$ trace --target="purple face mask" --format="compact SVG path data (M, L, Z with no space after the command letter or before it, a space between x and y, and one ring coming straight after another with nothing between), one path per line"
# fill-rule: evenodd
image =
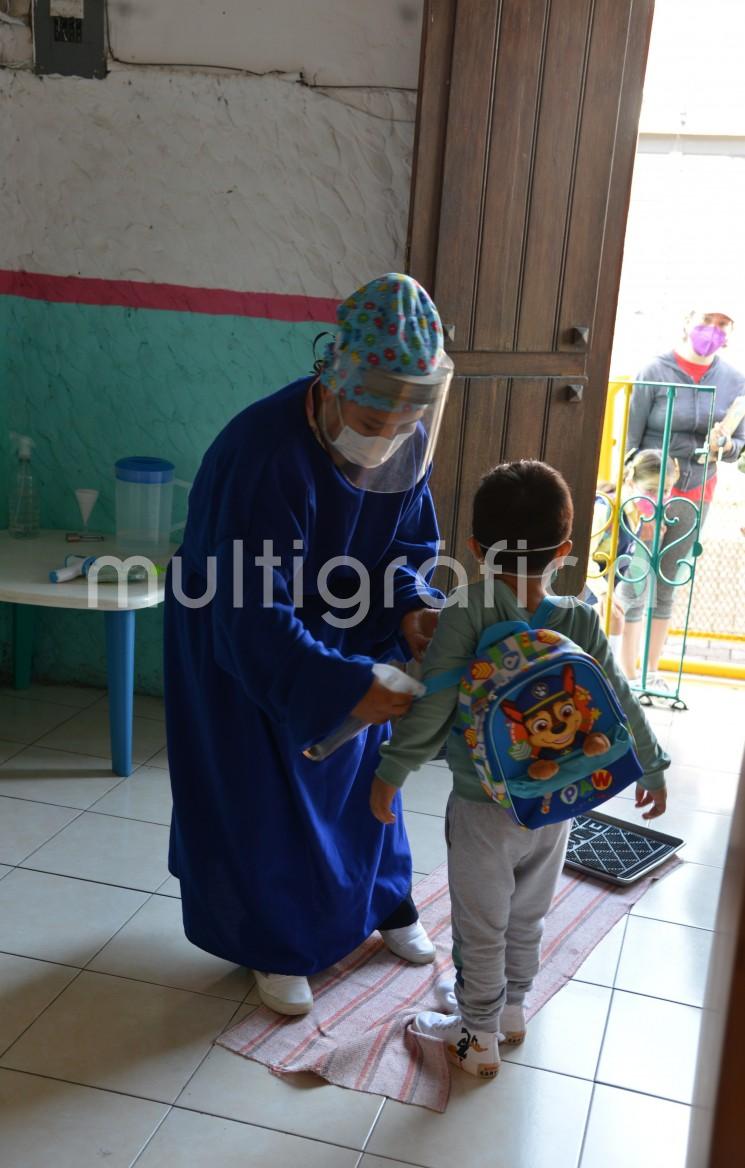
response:
M727 337L726 333L718 327L713 325L697 325L689 331L688 338L696 354L703 357L711 356L726 343Z

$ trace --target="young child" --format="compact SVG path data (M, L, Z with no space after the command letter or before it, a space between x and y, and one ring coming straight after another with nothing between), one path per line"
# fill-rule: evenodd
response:
M570 820L530 830L521 827L483 792L462 735L448 736L456 715L457 688L452 687L424 697L397 723L391 741L384 745L371 793L371 810L381 822L392 823L391 802L409 773L436 755L446 738L448 763L455 779L445 815L449 881L452 906L453 956L456 973L456 1014L419 1013L413 1029L444 1041L449 1059L476 1077L494 1078L500 1065L498 1042L520 1043L526 1034L523 1002L538 969L543 925L564 860ZM481 634L489 626L501 620L526 620L545 596L544 571L551 562L570 554L573 505L567 484L556 470L537 460L499 465L484 477L475 496L470 549L484 568L485 553L500 575L454 590L423 662L423 681L456 668L465 670L474 657ZM669 764L612 656L595 608L568 597L565 604L554 606L548 623L595 658L605 670L628 717L645 777L636 790L636 807L646 807L645 820L663 814L667 802L663 771ZM493 554L499 540L507 550ZM494 606L486 605L491 589Z
M653 449L631 452L627 458L620 503L621 508L616 555L616 564L609 643L628 678L635 678L642 618L651 577L649 554L639 545L651 545L655 524L649 521L658 499L660 478L662 470L662 451ZM600 601L600 620L604 623L608 589L608 574L611 540L609 516L615 489L612 484L599 484L597 495L588 569L588 582L583 598L590 604ZM663 496L667 499L679 475L677 460L668 457Z

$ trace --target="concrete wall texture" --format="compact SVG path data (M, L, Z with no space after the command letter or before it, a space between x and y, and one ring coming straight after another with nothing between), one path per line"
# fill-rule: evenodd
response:
M178 478L192 479L204 450L226 422L245 405L311 369L313 336L333 319L332 303L374 275L403 266L416 93L362 86L353 93L319 91L294 78L116 66L103 82L0 69L0 197L6 213L0 244L0 307L5 417L1 416L4 484L10 468L7 430L31 433L37 443L35 465L42 488L42 525L66 528L78 525L73 488L86 485L102 491L90 525L113 529L113 462L125 454L153 454L173 460ZM40 677L102 683L104 676L103 642L97 615L38 610L35 670ZM158 613L143 614L138 640L137 685L147 693L160 689L160 618ZM0 637L8 666L9 616L0 615ZM5 490L0 495L0 526L6 523Z

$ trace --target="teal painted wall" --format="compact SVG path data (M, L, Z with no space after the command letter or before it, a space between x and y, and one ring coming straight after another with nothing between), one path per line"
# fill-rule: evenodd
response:
M177 478L192 480L205 450L226 422L244 407L312 369L312 338L327 325L315 322L292 323L243 317L51 303L0 295L0 334L11 342L4 346L2 376L5 417L0 404L2 497L0 501L0 526L7 526L7 487L10 470L8 430L30 434L36 443L34 464L41 490L41 526L75 529L80 523L74 488L91 486L101 492L90 522L91 529L114 530L114 462L125 455L144 454L167 458L175 464ZM98 614L37 609L34 676L47 680L99 685L105 684L103 618ZM162 693L162 615L159 610L137 615L136 688L142 693ZM10 666L10 608L0 604L0 667L6 674ZM175 491L174 521L184 518L186 492Z

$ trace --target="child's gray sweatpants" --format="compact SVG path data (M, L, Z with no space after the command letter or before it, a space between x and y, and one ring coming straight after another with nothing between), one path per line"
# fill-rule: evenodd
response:
M457 973L455 991L464 1022L473 1029L495 1032L504 1002L521 1003L538 970L544 922L564 860L571 820L531 830L519 827L505 810L494 803L468 801L451 794L446 811L446 837L448 845L448 869L452 910L453 955Z

